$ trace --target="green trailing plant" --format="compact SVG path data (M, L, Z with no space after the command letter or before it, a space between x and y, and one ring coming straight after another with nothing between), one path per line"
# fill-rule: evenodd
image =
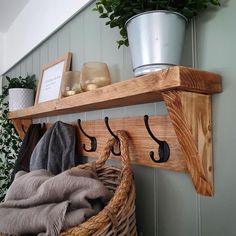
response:
M22 76L10 78L11 77L6 76L6 79L8 83L3 88L3 95L5 98L8 94L9 89L14 88L26 88L35 90L36 88L36 76L34 75L27 75L26 77L22 77Z
M8 102L5 101L11 88L27 88L35 90L36 86L36 75L27 75L26 77L22 77L22 76L10 78L11 77L6 76L7 84L3 88L2 95L0 95L0 201L3 201L5 195L10 183L11 178L11 174L14 168L15 162L21 145L21 141L12 123L8 118L8 114L9 110Z
M4 96L0 94L0 201L3 201L11 179L11 174L14 167L16 158L20 148L21 142L19 138L13 125L10 120L9 121L7 116L8 112L8 103L4 101Z
M122 39L117 41L119 47L122 45L128 46L127 32L125 28L125 24L128 19L137 14L148 11L157 10L165 10L177 12L185 16L189 20L205 9L211 5L216 6L220 5L220 0L96 0L96 6L93 10L99 12L100 18L105 18L109 20L105 23L112 28L117 27L119 28Z

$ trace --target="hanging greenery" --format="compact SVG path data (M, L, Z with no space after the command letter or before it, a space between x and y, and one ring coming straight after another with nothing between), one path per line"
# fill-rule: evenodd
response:
M148 11L159 10L164 10L177 12L185 16L189 20L210 6L220 6L220 0L96 0L96 7L93 9L98 12L101 18L107 19L106 25L108 25L112 28L117 27L119 28L122 39L117 41L119 47L122 45L129 46L128 40L127 33L125 26L126 21L133 16L140 13Z
M4 198L8 187L10 182L11 174L12 171L14 167L15 162L21 143L20 139L15 130L13 125L10 120L9 121L7 117L8 109L8 103L4 101L4 96L0 94L0 149L0 201L3 201Z
M7 117L9 110L8 102L5 101L8 95L9 88L25 88L36 89L36 75L28 75L25 77L20 76L11 78L6 75L7 85L3 86L2 96L0 94L0 202L3 201L7 190L10 184L11 178L11 174L14 168L15 162L21 145L21 141L11 121Z

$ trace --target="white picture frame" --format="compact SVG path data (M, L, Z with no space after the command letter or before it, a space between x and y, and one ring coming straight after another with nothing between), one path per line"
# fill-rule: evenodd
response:
M35 104L37 104L61 98L61 87L62 83L63 75L64 72L69 70L70 69L72 54L68 52L55 60L46 65L43 66L41 70L39 82L36 95Z

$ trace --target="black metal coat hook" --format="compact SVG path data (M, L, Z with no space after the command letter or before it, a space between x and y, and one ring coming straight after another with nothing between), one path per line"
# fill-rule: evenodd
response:
M105 124L110 134L118 141L119 145L120 148L120 144L118 136L113 133L109 126L108 120L110 119L107 117L104 118ZM111 150L113 154L113 155L117 156L121 155L121 152L120 151L117 153L114 152L114 147L112 147L112 150Z
M86 137L90 139L91 144L91 148L89 149L86 148L85 144L83 144L83 149L87 152L95 152L97 148L97 142L96 138L91 136L87 134L86 134L81 125L81 120L79 119L78 118L77 122L81 131Z
M148 122L149 117L147 116L149 115L145 115L144 118L144 120L145 126L149 134L154 141L159 144L158 152L159 158L160 159L155 159L154 156L154 152L152 151L150 151L150 157L152 160L153 161L157 163L160 163L168 161L170 155L170 151L168 143L166 141L162 141L158 139L155 137L150 129Z

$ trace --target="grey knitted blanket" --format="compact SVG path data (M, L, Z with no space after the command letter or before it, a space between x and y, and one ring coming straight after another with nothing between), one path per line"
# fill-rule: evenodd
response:
M54 236L58 235L60 231L77 225L83 222L88 218L98 213L111 198L111 194L103 184L97 178L96 174L92 171L75 169L68 170L58 175L54 176L45 170L38 170L27 173L23 171L18 172L14 180L7 193L4 203L0 204L0 232L7 234L12 234L16 235L23 234L36 234L42 236Z

